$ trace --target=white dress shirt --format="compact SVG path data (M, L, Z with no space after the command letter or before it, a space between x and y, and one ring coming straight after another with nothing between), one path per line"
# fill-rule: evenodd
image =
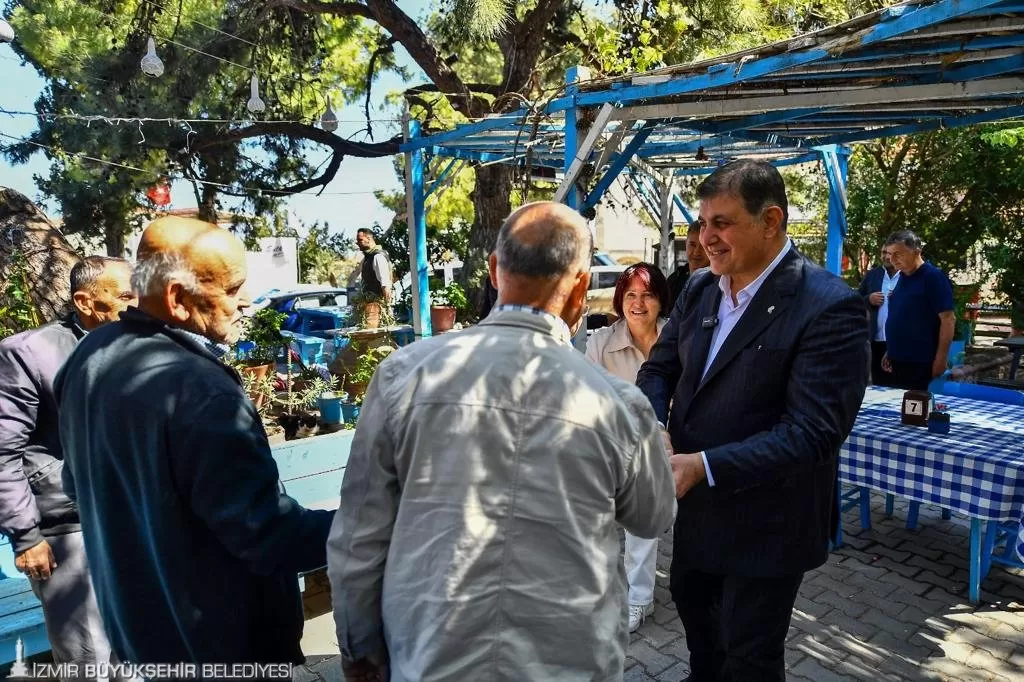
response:
M883 269L883 280L881 288L881 292L883 296L883 302L878 310L877 319L877 326L875 336L876 341L886 341L886 336L885 332L888 313L889 298L898 283L901 272L897 270L891 277L888 272Z
M724 343L747 309L750 302L767 278L778 266L792 248L791 240L787 239L785 245L774 259L757 278L737 293L735 304L731 292L731 277L724 275L719 278L719 287L723 293L718 311L718 323L713 330L711 345L702 375L702 381ZM702 450L701 454L709 486L714 487L715 483L705 454Z

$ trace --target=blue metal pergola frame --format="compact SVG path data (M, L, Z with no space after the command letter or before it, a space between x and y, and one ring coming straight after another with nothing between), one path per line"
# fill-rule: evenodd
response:
M675 176L707 174L729 160L742 157L761 158L779 166L820 161L830 189L826 268L839 274L846 227L846 173L851 143L892 136L1024 117L1024 2L1004 0L912 0L817 32L716 59L615 78L591 80L581 66L568 70L564 95L548 103L486 118L439 134L421 137L413 124L400 151L407 153L411 257L418 335L430 335L422 171L428 156L448 157L472 162L526 165L558 169L564 174L556 198L582 211L593 208L627 167L647 208L661 221L664 243L674 203L686 216L688 212L672 189ZM588 187L581 176L595 181Z

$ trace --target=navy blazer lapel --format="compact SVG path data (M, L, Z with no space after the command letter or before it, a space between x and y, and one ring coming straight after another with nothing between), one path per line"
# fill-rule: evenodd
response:
M779 318L792 299L802 273L802 256L793 246L790 252L764 282L721 347L712 364L698 386L698 391L705 385L745 347L772 322Z
M702 323L704 319L716 316L721 301L722 293L718 285L719 278L715 277L712 283L708 284L703 290L698 309L698 317L694 320L695 328L693 332L688 361L684 365L684 373L683 377L684 385L694 387L694 392L700 383L700 378L706 363L711 344L714 328L705 329Z

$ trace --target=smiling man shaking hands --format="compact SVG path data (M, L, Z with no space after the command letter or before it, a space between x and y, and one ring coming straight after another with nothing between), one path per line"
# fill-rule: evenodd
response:
M681 472L670 589L686 631L693 681L784 680L784 640L803 573L824 563L835 522L838 451L852 427L867 385L869 349L865 302L841 280L809 261L795 249L786 233L788 204L783 179L775 168L764 162L738 160L720 167L699 186L701 238L711 268L692 275L647 362L641 368L636 382L668 428L674 447L673 467Z

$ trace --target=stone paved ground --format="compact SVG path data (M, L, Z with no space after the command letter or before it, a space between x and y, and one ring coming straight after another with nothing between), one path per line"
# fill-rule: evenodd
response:
M800 682L830 682L834 680L900 680L985 681L1024 680L1024 571L1011 571L996 565L982 586L982 603L974 608L967 600L969 529L965 519L941 520L938 508L922 507L917 531L905 530L906 506L898 503L893 519L885 519L881 495L874 499L873 530L860 531L857 509L849 511L844 517L845 546L831 555L826 565L806 576L797 601L787 642L788 679ZM631 639L625 680L678 682L688 675L688 654L683 633L667 588L672 539L668 535L660 544L656 611ZM337 656L310 656L307 666L296 671L295 682L333 682L341 680Z

